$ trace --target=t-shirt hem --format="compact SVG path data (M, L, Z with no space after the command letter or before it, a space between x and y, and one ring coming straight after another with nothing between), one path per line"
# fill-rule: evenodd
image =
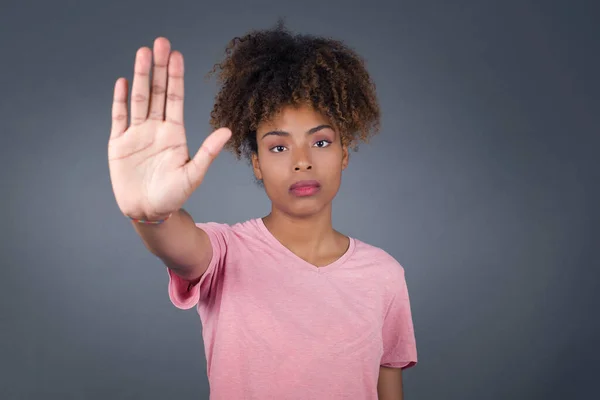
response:
M386 363L383 363L379 366L390 368L408 369L416 365L417 364L417 360L412 360L408 361L402 361Z

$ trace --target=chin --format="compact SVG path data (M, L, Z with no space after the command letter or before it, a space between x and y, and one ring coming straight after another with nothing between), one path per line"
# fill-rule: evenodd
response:
M296 201L283 205L278 208L286 214L298 219L308 218L321 213L327 208L328 203L324 204L322 200L317 198L306 201Z

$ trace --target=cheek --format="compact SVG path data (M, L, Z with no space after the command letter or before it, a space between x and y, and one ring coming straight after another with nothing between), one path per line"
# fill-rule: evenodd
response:
M265 185L270 184L276 184L286 179L287 176L286 172L288 168L286 164L282 163L282 159L275 160L269 159L272 157L266 156L261 163L260 166L261 171Z
M319 169L324 172L326 171L327 175L336 175L341 173L342 169L342 154L340 150L339 154L337 153L324 155L324 156L317 160Z

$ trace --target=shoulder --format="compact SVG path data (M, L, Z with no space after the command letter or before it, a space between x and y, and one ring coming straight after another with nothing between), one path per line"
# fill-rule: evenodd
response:
M385 269L389 269L395 271L403 270L402 266L398 260L388 252L382 248L365 242L358 239L353 239L355 243L355 256L365 260L369 260Z
M370 267L381 277L387 282L395 285L404 280L405 271L404 268L398 260L388 252L382 248L376 246L362 241L358 239L353 239L355 243L354 257L362 263Z
M243 240L246 240L259 237L260 231L260 227L258 223L258 219L249 219L249 220L233 223L207 222L197 222L196 226L210 234L222 236L226 239L231 239L235 238Z

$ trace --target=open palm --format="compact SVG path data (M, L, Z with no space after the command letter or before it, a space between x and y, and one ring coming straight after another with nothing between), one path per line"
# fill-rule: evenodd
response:
M153 51L146 47L139 48L136 56L131 94L131 116L127 113L128 94L127 81L122 77L115 82L112 112L112 125L108 148L108 156L111 182L118 206L124 214L136 218L159 219L179 209L201 183L209 166L232 134L228 128L218 129L208 136L193 158L189 156L183 119L184 101L184 64L182 54L176 51L171 52L169 40L163 38L156 38ZM150 86L150 73L152 69L152 77Z

